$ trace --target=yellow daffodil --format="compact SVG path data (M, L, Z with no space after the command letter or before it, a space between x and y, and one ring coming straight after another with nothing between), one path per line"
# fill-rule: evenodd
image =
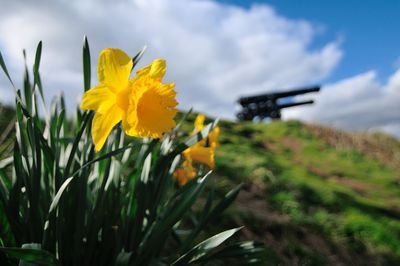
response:
M195 161L207 165L210 169L214 169L215 165L214 157L215 155L215 149L218 145L217 139L219 134L219 128L217 127L211 131L207 137L184 151L183 154L187 161ZM193 134L195 134L202 130L204 127L205 116L203 114L199 114L196 118L194 123L194 127Z
M214 156L215 156L215 152L213 148L209 147L203 147L197 144L196 144L191 147L187 149L183 152L183 154L186 160L190 161L194 161L207 165L210 169L214 169L215 165Z
M218 141L218 137L220 132L220 128L219 127L215 127L209 134L206 138L199 142L202 146L209 146L213 148L217 148L219 145ZM194 129L193 134L195 134L202 130L204 127L205 116L202 114L198 114L195 120L194 124L195 128Z
M195 120L194 124L195 128L194 129L194 133L196 133L200 131L204 128L205 115L201 114L198 114Z
M209 134L206 138L200 141L192 146L188 148L182 153L185 159L183 163L181 168L179 168L175 171L174 175L177 179L180 185L185 184L188 180L193 179L196 174L193 167L193 162L196 162L207 165L211 169L215 169L215 150L219 145L217 139L221 130L216 126ZM194 124L194 129L192 135L196 134L204 128L205 115L199 114L196 118ZM193 177L189 178L192 173ZM182 180L187 180L183 183Z
M81 109L95 111L95 115L92 122L92 135L96 150L99 151L103 146L113 127L121 121L124 130L127 135L138 137L145 137L160 138L166 132L170 131L175 125L174 118L177 112L176 107L177 103L174 89L174 83L166 84L161 83L163 77L166 71L166 64L165 60L159 59L154 60L151 64L137 71L136 75L133 79L129 79L133 64L131 59L126 53L119 49L111 48L107 48L100 53L98 65L98 74L99 84L89 90L84 95L81 104Z
M186 160L182 163L182 164L181 168L177 169L174 173L174 175L178 182L180 186L183 186L189 181L196 177L196 171L192 165L192 163Z
M220 132L220 128L218 127L216 127L209 133L208 138L208 142L210 147L214 149L220 146L219 145L218 139Z

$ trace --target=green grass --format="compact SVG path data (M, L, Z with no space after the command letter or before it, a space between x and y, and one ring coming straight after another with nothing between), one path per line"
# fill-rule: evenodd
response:
M287 221L275 224L269 220L264 232L254 234L264 239L271 250L277 252L285 264L296 262L308 265L333 264L339 262L360 264L368 263L385 264L400 263L400 201L399 172L391 161L380 160L350 143L335 147L314 132L313 128L296 121L276 122L267 124L235 123L221 123L221 146L217 156L217 173L221 178L226 177L233 182L241 181L264 185L265 202L270 209L252 209L252 202L243 202L248 204L249 212L276 212L280 215L289 217ZM275 227L287 228L289 225L315 237L315 243L308 243L295 232L291 235L290 230L285 233L285 241L274 236ZM399 146L381 144L386 147L396 147L395 153L400 154ZM328 246L319 250L318 244L321 240ZM336 134L340 137L344 133L331 130L329 134ZM353 134L351 138L364 138L364 135ZM391 138L385 138L393 143L399 143ZM249 224L254 223L254 219L249 219Z

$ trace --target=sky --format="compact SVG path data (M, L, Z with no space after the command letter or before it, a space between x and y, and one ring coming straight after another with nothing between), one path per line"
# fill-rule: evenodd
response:
M353 75L373 69L378 72L380 77L384 79L393 73L394 70L400 66L400 35L397 34L400 24L400 1L396 0L387 0L383 1L369 0L358 1L356 0L328 0L324 1L316 0L271 0L265 1L221 0L220 3L228 3L247 8L256 3L263 4L268 4L274 8L280 15L293 19L303 19L321 28L320 32L313 40L311 47L317 47L329 40L337 38L342 40L341 44L341 48L345 54L339 65L326 80L332 82Z
M92 85L97 82L96 74L97 56L102 49L108 47L119 47L132 56L147 44L147 50L138 66L148 65L155 58L166 58L168 66L164 82L175 82L180 109L187 110L191 107L212 116L233 119L239 107L236 103L237 97L317 84L322 85L322 92L305 98L313 98L317 103L311 106L293 108L283 111L283 119L298 119L349 130L366 131L384 131L400 137L400 36L397 29L400 24L400 1L354 1L281 0L259 1L219 0L118 0L114 1L98 0L26 0L12 1L0 0L0 50L15 81L21 80L23 64L22 49L27 49L28 64L32 64L35 48L39 40L43 41L41 73L47 100L63 92L71 111L82 97L82 77L81 54L83 35L88 36L92 57ZM0 101L13 102L13 92L4 75L0 75Z

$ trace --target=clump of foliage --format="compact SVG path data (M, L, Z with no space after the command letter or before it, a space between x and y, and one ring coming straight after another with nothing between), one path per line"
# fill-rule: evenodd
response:
M181 153L205 139L216 126L216 122L209 124L183 140L180 133L180 123L170 132L164 134L162 138L127 138L121 125L117 125L110 133L107 141L96 146L92 141L94 112L76 109L74 121L68 120L64 100L62 96L52 102L49 110L42 110L43 115L39 116L39 101L46 107L39 70L42 47L41 41L37 47L32 80L28 68L25 69L23 91L15 87L0 53L0 64L15 90L16 96L16 137L12 155L0 162L0 255L1 265L117 265L185 265L229 262L241 265L257 263L261 247L260 243L251 241L224 243L242 227L233 228L209 237L204 234L205 227L214 220L234 201L242 186L237 186L220 198L210 191L202 205L197 199L205 191L206 181L212 178L210 172L199 171L181 187L174 177L174 173L181 163ZM85 37L83 52L83 69L84 91L88 91L90 87L90 56L88 43ZM142 50L129 63L133 68L142 55Z

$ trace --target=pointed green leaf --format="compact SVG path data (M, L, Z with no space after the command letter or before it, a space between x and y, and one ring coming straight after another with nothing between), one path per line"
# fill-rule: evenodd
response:
M116 265L119 266L127 266L129 265L129 261L132 255L132 253L131 252L127 252L121 251L118 255L116 259Z
M3 71L14 88L16 88L10 76L7 68L1 53L0 51L0 65L3 70Z
M40 63L41 59L42 47L42 41L40 41L37 46L36 50L35 59L33 70L34 78L34 82L33 86L34 88L37 86L39 90L40 95L43 102L43 103L45 102L42 85L39 72Z
M84 91L86 91L90 89L91 83L91 69L90 52L87 36L84 36L83 53L83 71L84 87Z
M143 238L139 248L138 255L135 262L136 264L140 264L147 260L152 256L151 254L159 249L162 244L175 224L183 218L186 213L194 203L204 188L207 179L211 172L211 171L202 178L191 181L182 188L182 192L177 195L164 209L163 214L147 233Z
M209 253L212 249L217 247L233 235L243 227L238 227L240 228L236 228L228 230L211 237L195 246L195 247L180 257L173 263L172 262L171 266L184 265L191 264L189 263L195 262L201 258Z
M58 205L60 199L63 193L68 186L71 181L72 181L73 177L68 177L61 186L59 190L57 192L50 206L49 211L48 213L50 214L55 210Z
M132 60L133 64L132 65L132 69L134 68L141 58L142 57L144 53L147 48L145 45L140 52L134 56Z
M40 265L51 266L55 266L60 264L54 255L47 251L40 249L38 244L24 244L22 248L0 247L0 250L9 256L20 260L24 262L34 263Z
M227 193L221 201L215 206L210 210L211 206L211 200L209 197L205 205L204 212L203 210L204 215L189 236L185 240L184 244L182 246L182 252L186 252L189 247L194 240L197 236L211 220L217 218L225 209L231 205L236 198L239 193L240 189L242 188L242 184L236 187Z
M243 241L245 242L240 242L229 245L222 248L217 251L209 256L202 258L201 261L202 262L208 261L216 259L223 260L230 258L234 259L239 262L240 260L241 264L239 265L252 264L260 262L261 257L262 253L265 249L263 242L249 241Z

